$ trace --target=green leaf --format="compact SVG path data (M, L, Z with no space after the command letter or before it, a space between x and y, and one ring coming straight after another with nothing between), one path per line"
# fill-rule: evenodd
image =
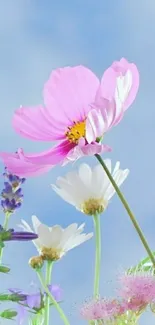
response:
M153 266L150 258L149 256L147 257L146 257L140 261L137 265L128 269L127 273L131 273L130 274L141 271L146 272L151 271L153 270ZM155 257L155 251L152 252Z
M22 300L24 300L23 296L22 296L19 294L0 294L0 301L7 301L18 302Z
M6 266L0 265L0 272L3 273L8 273L10 270L10 268Z
M7 319L12 319L17 316L17 312L13 310L9 309L8 309L4 310L4 311L0 313L0 317Z

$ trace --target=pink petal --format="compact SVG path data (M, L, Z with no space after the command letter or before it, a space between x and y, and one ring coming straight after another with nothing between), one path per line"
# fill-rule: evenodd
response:
M132 104L136 97L139 87L139 72L135 64L131 63L129 65L129 62L124 58L123 57L120 61L121 65L125 68L124 69L131 71L132 79L132 86L128 96L125 102L124 109L126 110ZM116 65L117 67L117 64Z
M122 118L124 114L124 111L117 107L116 109L116 104L114 99L109 100L104 98L100 97L97 103L92 105L92 107L96 107L96 111L98 116L98 121L99 125L98 130L98 137L102 136L113 126L118 124ZM91 133L94 129L91 131L90 125L86 123L86 135L90 141L90 139L92 139ZM94 121L94 126L97 122L95 121L94 114L94 109L88 113L88 121L90 119Z
M98 109L92 109L88 114L86 121L86 139L88 143L90 143L96 141L97 137L102 137L107 128L107 124L105 119L104 121L103 115L102 115L100 110Z
M5 153L1 152L0 154L0 158L3 160L4 164L11 173L18 176L23 177L37 176L41 174L49 171L52 167L47 165L45 166L33 164L26 160L27 159L19 158L19 154L9 153Z
M127 97L125 100L123 109L125 110L131 105L135 98L139 87L139 73L137 68L135 64L131 63L129 63L126 59L122 58L120 61L116 61L107 69L103 75L100 88L96 97L96 101L99 97L102 97L110 100L115 97L115 93L117 81L117 78L123 77L128 73L126 72L130 72L131 76L131 87Z
M131 104L135 98L138 90L139 84L139 74L137 69L135 65L129 63L126 59L122 58L121 60L113 63L111 67L106 70L102 78L100 87L99 88L93 105L90 105L94 108L100 109L104 122L105 122L104 131L105 132L113 126L118 124L121 120L124 114L124 112Z
M85 145L82 149L83 156L84 155L92 156L96 154L100 154L106 152L110 152L111 150L112 149L108 146L104 144L96 143L96 142L94 143Z
M80 144L72 149L64 160L63 162L63 166L70 162L73 162L84 156L92 156L96 154L100 154L104 152L108 152L112 150L111 149L109 146L102 144L100 144L96 142L95 143L82 145L82 141Z
M36 154L24 154L24 158L29 162L33 164L40 165L55 165L63 161L65 157L74 146L75 145L67 141L63 141L65 142L62 142L58 145L54 147L40 153Z
M92 71L87 68L83 66L77 66L75 67L67 67L58 69L53 71L49 79L46 83L44 87L44 101L50 117L59 123L60 121L63 122L66 127L72 125L73 121L80 121L84 119L90 109L90 104L94 101L99 84L99 80Z
M48 141L64 139L65 137L65 129L66 127L60 123L55 123L54 125L54 122L51 117L48 113L48 110L40 105L41 106L31 107L21 107L17 110L15 112L13 119L13 126L17 133L27 138L38 141L40 140L43 141Z

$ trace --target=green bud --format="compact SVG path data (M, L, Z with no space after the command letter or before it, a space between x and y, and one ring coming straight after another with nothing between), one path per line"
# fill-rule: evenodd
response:
M10 270L11 269L6 266L1 265L0 268L0 272L3 273L8 273Z
M4 311L0 313L0 317L11 320L12 319L17 316L17 312L13 310L9 309L8 309L4 310Z

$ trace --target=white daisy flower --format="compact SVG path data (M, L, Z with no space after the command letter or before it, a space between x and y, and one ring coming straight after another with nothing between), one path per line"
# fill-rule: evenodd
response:
M104 170L102 166L98 163L93 169L87 164L84 163L79 166L79 170L70 172L64 177L59 177L56 182L56 185L53 184L51 185L55 192L60 196L66 201L74 206L79 210L84 213L88 215L94 215L98 213L102 213L106 208L110 200L115 193L115 190ZM104 162L118 186L122 184L127 177L129 173L129 169L121 170L120 167L120 162L117 162L112 173L111 162L110 158L103 161Z
M76 223L70 225L66 228L64 230L61 226L57 225L50 227L41 223L37 217L33 215L32 218L33 230L25 220L21 220L21 225L19 225L23 230L27 230L38 234L38 238L33 241L40 255L46 260L52 260L52 261L60 259L64 255L70 250L75 247L81 244L89 239L93 237L93 233L87 233L89 234L82 233L84 229L85 224L81 224L79 227Z

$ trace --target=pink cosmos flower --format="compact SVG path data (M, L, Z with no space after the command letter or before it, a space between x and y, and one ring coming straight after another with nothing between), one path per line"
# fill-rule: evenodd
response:
M28 107L21 107L15 112L13 120L13 126L20 135L35 141L59 141L55 146L39 154L25 154L19 155L0 153L0 156L3 160L9 171L17 175L22 176L34 175L49 170L53 166L60 163L64 164L69 161L73 161L85 155L92 155L112 150L109 146L102 144L100 140L109 129L119 123L123 116L127 108L131 105L135 98L139 87L139 74L137 68L133 63L129 63L126 59L122 59L113 63L105 72L100 82L93 72L84 66L68 67L58 69L53 71L49 79L45 84L43 92L44 102L44 106Z
M125 298L128 302L128 306L130 310L140 310L144 308L149 304L155 301L155 276L150 273L144 273L146 274L140 273L135 274L123 275L120 279L120 283L121 281L122 288L120 292L123 298Z

